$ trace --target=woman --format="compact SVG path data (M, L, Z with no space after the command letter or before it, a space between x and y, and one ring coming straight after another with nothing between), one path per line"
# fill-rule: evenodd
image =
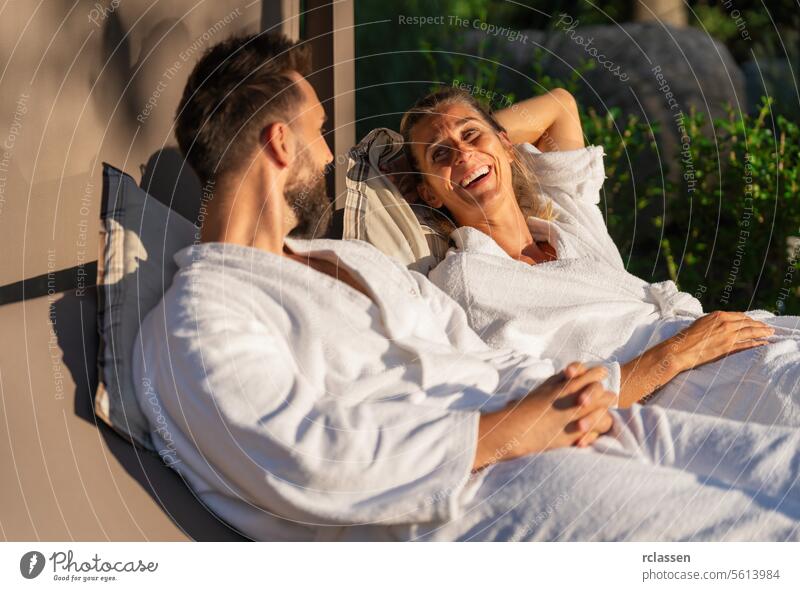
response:
M444 211L459 227L450 235L456 246L429 277L466 308L472 327L494 346L507 346L564 363L572 358L601 362L610 369L609 388L618 390L620 407L650 400L679 409L771 424L800 426L800 318L776 317L766 312L740 313L720 312L704 315L700 303L690 295L678 291L672 281L650 284L626 272L597 206L603 179L602 147L585 147L574 98L561 89L491 115L468 94L453 88L424 97L404 116L401 126L409 162L418 175L417 193L429 206Z

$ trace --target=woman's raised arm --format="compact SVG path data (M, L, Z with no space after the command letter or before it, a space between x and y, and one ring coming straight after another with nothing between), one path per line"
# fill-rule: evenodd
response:
M538 149L544 152L570 150L584 147L583 132L575 99L568 91L558 88L538 97L523 100L495 113L496 120L507 130L511 142L515 144L526 142L534 144Z

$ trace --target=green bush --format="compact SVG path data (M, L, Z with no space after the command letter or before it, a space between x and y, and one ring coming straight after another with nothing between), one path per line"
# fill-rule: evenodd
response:
M800 246L800 136L798 125L781 116L770 117L770 101L764 98L761 109L754 115L737 115L731 110L728 117L707 123L703 114L691 110L683 119L684 135L677 155L666 162L663 174L633 178L631 173L638 158L652 154L656 132L632 116L618 124L615 112L602 117L593 112L583 113L583 123L588 143L603 145L607 154L605 194L607 225L631 272L650 281L672 279L684 290L695 294L707 309L764 309L783 314L799 314Z
M797 295L800 278L798 239L800 232L800 133L798 125L781 116L771 117L771 101L765 98L759 111L752 115L739 115L730 110L727 118L717 119L707 125L703 114L692 111L683 118L688 139L677 161L680 182L668 182L665 190L666 214L663 220L653 220L665 230L662 245L669 260L670 276L689 291L703 290L704 305L716 309L746 309L761 308L780 313L800 314Z
M605 205L608 228L631 272L650 281L672 279L684 290L697 295L707 310L720 309L735 310L764 309L783 314L800 314L800 260L800 145L799 126L782 116L770 117L770 101L765 98L756 115L737 115L730 109L728 117L707 123L703 114L692 110L682 118L685 133L676 156L667 161L663 173L637 178L631 174L640 158L654 157L654 137L659 133L632 116L619 123L616 111L603 116L591 111L581 115L588 143L605 146L606 155Z

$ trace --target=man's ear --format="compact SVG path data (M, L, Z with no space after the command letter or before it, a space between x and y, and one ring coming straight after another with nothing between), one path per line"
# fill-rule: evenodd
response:
M429 186L424 182L426 181L421 181L417 186L417 192L421 199L428 205L433 208L439 208L443 206L443 203L441 199L434 195Z
M280 122L275 122L268 125L263 129L261 137L262 147L268 157L270 157L279 167L284 168L289 166L295 156L294 149L293 133L287 124Z

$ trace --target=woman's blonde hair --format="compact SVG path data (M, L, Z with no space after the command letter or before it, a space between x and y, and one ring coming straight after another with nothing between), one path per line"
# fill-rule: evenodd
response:
M448 87L425 96L416 102L414 106L405 113L401 121L400 131L404 140L404 150L407 160L416 174L420 174L419 164L413 154L411 134L412 130L422 119L439 111L442 107L454 104L460 104L471 108L478 113L482 120L498 134L506 132L489 110L470 94L456 87ZM517 200L524 215L547 219L553 219L553 210L551 201L536 192L536 181L527 162L528 155L516 146L512 146L512 186ZM441 212L452 221L452 216L446 211Z

